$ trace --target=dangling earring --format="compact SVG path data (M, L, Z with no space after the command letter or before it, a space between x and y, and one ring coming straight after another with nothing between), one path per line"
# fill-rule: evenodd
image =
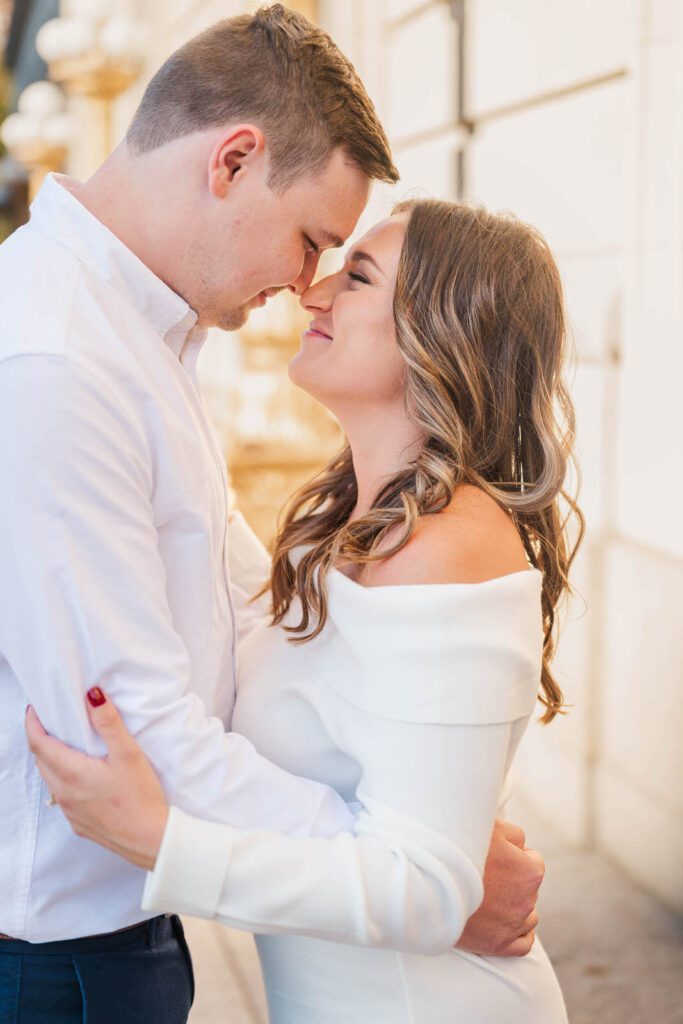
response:
M516 467L518 471L520 489L520 493L524 495L525 491L524 470L522 459L522 436L521 411L518 411L517 447L516 458Z

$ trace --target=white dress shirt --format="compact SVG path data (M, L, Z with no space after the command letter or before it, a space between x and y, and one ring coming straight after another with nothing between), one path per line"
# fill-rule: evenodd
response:
M50 175L31 208L31 220L0 247L0 290L3 315L0 330L0 701L0 932L37 942L111 931L144 919L141 902L145 873L74 833L59 809L46 807L46 792L24 739L24 709L31 702L49 732L90 754L104 751L88 722L83 694L93 685L103 684L159 772L170 801L187 812L240 827L272 829L299 836L332 835L354 821L342 798L320 783L296 777L262 758L246 738L228 732L234 702L236 618L246 632L261 615L246 602L268 570L242 518L235 515L229 529L225 463L211 435L197 388L195 363L206 332L196 329L196 313L76 199L69 180Z
M329 618L320 636L294 647L283 628L260 627L240 646L238 694L233 725L279 766L335 787L346 800L358 799L362 806L353 835L343 834L324 840L248 831L208 822L173 807L154 871L148 876L144 905L151 910L192 913L256 931L272 1024L397 1024L448 1024L457 1020L471 1024L566 1024L566 1013L555 974L539 941L525 958L480 957L451 947L483 897L482 875L494 819L506 797L508 771L537 699L542 656L541 573L530 569L483 583L363 588L333 569L328 578ZM301 608L293 607L286 622L295 622Z

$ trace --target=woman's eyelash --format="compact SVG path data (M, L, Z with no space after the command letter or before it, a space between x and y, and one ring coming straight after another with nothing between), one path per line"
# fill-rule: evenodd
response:
M357 281L361 283L368 284L370 283L368 279L362 275L356 272L348 271L347 274L350 279Z

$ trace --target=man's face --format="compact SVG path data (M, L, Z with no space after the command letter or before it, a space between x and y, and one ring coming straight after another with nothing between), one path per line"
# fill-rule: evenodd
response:
M300 295L308 288L316 272L320 253L323 249L342 245L352 232L368 200L370 184L369 178L337 149L321 171L303 176L284 192L275 192L267 184L268 160L253 162L214 212L214 216L200 239L193 263L199 272L194 305L203 324L234 331L243 325L252 309L263 305L269 296L286 287Z

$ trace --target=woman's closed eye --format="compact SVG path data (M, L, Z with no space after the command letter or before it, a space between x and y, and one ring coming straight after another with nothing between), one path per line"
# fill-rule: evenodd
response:
M370 282L365 276L361 274L356 271L348 271L347 275L349 279L365 284L370 284Z

